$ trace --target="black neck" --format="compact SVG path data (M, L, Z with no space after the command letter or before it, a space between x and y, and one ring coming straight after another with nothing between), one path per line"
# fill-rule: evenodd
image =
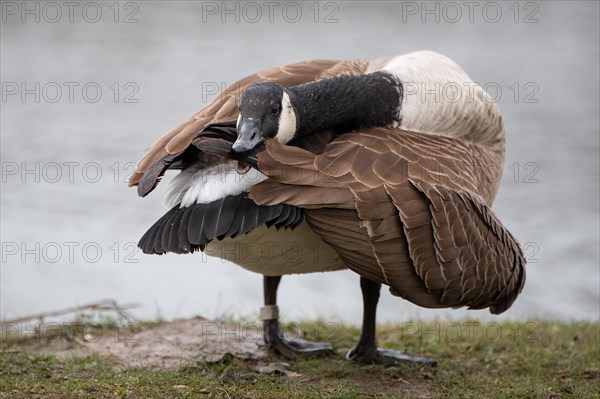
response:
M297 122L296 137L319 131L330 130L337 132L342 132L378 126L387 126L399 121L399 112L402 95L402 85L397 78L387 72L380 71L369 74L354 76L343 76L291 87L287 89L296 113Z

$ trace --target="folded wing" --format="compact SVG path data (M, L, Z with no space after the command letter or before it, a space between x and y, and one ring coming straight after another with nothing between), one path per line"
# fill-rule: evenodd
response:
M313 229L338 252L349 268L364 276L389 285L392 293L425 307L467 307L475 309L490 308L491 313L501 313L510 307L522 289L525 281L525 259L518 243L490 209L479 190L481 178L488 175L476 158L479 152L476 144L456 139L391 129L378 128L343 135L332 141L318 157L308 151L271 142L259 156L259 168L271 178L251 188L249 196L259 204L286 203L305 208L307 220Z

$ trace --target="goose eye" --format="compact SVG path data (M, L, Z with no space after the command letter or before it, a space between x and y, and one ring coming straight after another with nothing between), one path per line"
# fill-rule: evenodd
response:
M271 107L271 114L275 116L279 114L280 110L280 106L279 105L275 105Z

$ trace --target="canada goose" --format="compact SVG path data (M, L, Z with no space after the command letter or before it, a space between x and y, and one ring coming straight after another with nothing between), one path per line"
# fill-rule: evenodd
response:
M427 359L414 357L395 351L377 349L375 337L375 312L381 284L388 285L392 294L425 308L467 307L471 309L489 308L492 314L502 314L512 305L522 290L525 282L525 259L519 244L497 218L487 204L483 188L494 177L485 166L493 164L493 155L477 144L454 138L430 135L390 128L371 128L365 130L343 134L332 141L317 155L298 147L283 145L277 140L270 140L252 164L270 178L249 187L249 198L259 205L276 205L287 204L304 208L307 222L313 230L336 251L346 266L360 275L365 307L361 340L347 357L364 362L394 363L402 359L427 363ZM209 140L197 145L207 153L231 154L232 142Z
M426 308L467 306L472 309L488 308L497 315L510 307L523 287L525 276L525 259L518 243L492 212L479 188L484 185L491 176L484 166L492 159L476 144L453 138L428 135L389 128L371 128L342 135L331 141L318 156L299 147L283 145L276 140L269 140L265 151L260 152L255 166L270 178L249 187L249 198L259 205L276 205L287 204L304 208L307 221L313 230L335 249L348 267L371 280L388 285L392 293ZM207 152L225 153L212 142L203 146ZM224 148L231 148L231 144L223 140Z
M477 144L493 162L485 165L487 171L501 170L504 157L504 139L501 119L495 106L479 86L470 87L470 96L455 96L453 101L434 101L418 95L409 96L406 87L411 83L421 88L441 85L456 90L456 85L472 82L463 70L448 58L432 52L419 52L369 61L310 61L267 70L248 77L233 85L208 106L158 140L143 157L129 183L137 186L139 195L145 196L155 187L166 169L183 169L174 181L169 196L172 209L148 230L140 242L141 248L147 253L186 252L203 249L265 275L265 307L262 317L265 321L265 340L268 346L288 356L323 354L331 349L326 344L284 341L277 322L276 291L282 274L335 270L349 266L348 255L339 249L326 244L328 227L318 227L313 215L319 210L311 210L311 228L301 222L304 212L286 201L269 205L261 205L247 197L249 189L257 199L260 194L253 187L270 187L256 183L267 178L261 174L255 179L245 179L250 164L256 162L251 153L243 155L265 139L276 137L278 141L304 148L310 153L318 154L333 137L332 132L375 126L392 126L432 135L446 135ZM339 88L352 88L355 81L373 79L381 86L392 87L394 96L388 95L382 107L387 109L387 116L376 112L353 119L348 123L335 121L322 124L335 110L335 96L348 105L348 97ZM391 362L403 358L400 354L382 355L374 345L375 308L382 278L381 272L371 275L373 268L365 266L361 286L365 300L364 337L351 355L355 360ZM262 252L251 261L222 248L228 243L298 243L302 256L292 263L279 256ZM235 160L210 156L206 145L224 138L234 143ZM245 107L253 97L243 96L238 113L238 97L255 82L277 83L282 86L251 86L259 92L255 96L264 106L267 97L269 107ZM330 99L306 112L311 104L298 95L280 90L308 83L303 89L314 98L321 95ZM492 201L498 188L498 178L482 182L478 192L489 205ZM348 190L334 190L340 195L338 206L348 207ZM315 248L327 262L315 262L313 257L303 256ZM367 235L359 234L362 246L369 243ZM352 213L349 224L356 226L358 217ZM269 227L298 227L294 230L278 230ZM262 111L261 124L252 124ZM428 362L428 359L403 357L410 360ZM271 99L279 110L271 112ZM248 134L237 134L236 125ZM320 86L310 86L310 82L321 82ZM266 111L274 118L265 119ZM311 207L305 203L298 203L303 207ZM368 97L376 101L377 95Z

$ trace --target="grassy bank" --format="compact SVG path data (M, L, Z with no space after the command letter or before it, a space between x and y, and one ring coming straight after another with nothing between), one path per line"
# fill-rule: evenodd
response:
M229 356L212 363L196 362L171 370L165 370L125 367L113 358L94 355L67 358L33 353L33 340L4 337L0 365L0 398L148 398L152 397L251 398L311 398L326 397L349 398L394 398L398 397L455 398L600 398L600 324L582 322L564 323L549 321L534 321L519 323L485 323L463 321L454 323L420 322L378 326L381 347L400 348L438 360L437 368L404 366L390 367L357 365L344 360L342 356L358 338L359 328L351 326L319 324L324 328L314 328L315 323L305 323L301 325L307 339L331 341L339 354L336 358L288 362L291 376L257 372L257 360L242 360ZM265 363L283 361L274 357L260 360ZM146 329L156 326L146 325Z

